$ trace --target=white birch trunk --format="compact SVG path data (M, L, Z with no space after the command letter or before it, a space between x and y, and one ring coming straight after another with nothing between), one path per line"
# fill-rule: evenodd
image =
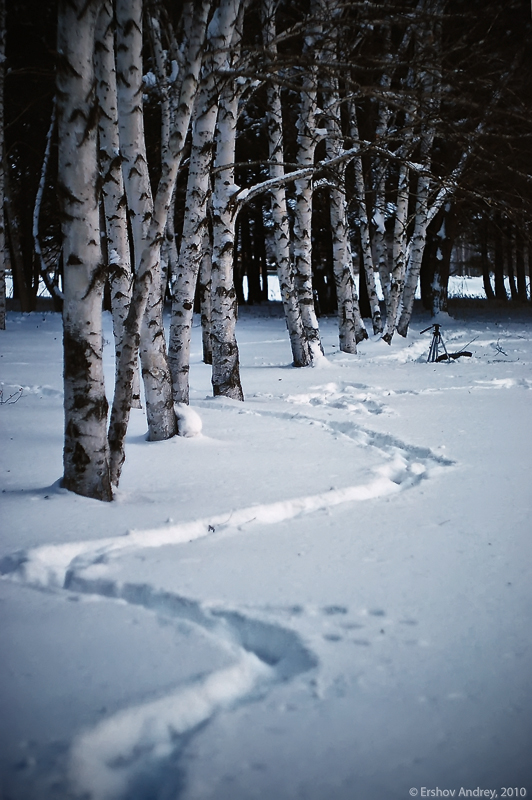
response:
M145 239L135 245L142 248L135 279L133 296L125 326L126 334L119 365L120 379L117 383L111 418L110 431L113 483L118 482L124 458L124 442L129 415L131 387L129 381L130 372L138 354L140 321L145 318L142 333L145 343L147 335L153 340L159 356L159 364L143 366L143 377L147 386L148 378L158 387L158 398L152 408L147 407L148 413L153 410L152 417L148 416L151 438L167 438L175 433L176 425L170 373L166 356L164 333L162 326L162 302L159 265L161 240L163 236L195 99L205 36L206 19L210 6L210 0L204 0L196 9L189 33L184 76L180 89L178 112L172 126L166 157L162 165L161 176ZM134 173L133 153L129 151L130 171ZM150 303L152 312L146 317L145 310ZM149 296L151 287L154 293Z
M233 262L235 231L235 213L231 200L237 188L234 183L234 168L226 167L215 175L212 204L213 234L211 304L212 382L214 396L221 395L237 400L244 399L240 378L238 347L235 334L237 301L233 277ZM215 168L234 163L238 99L235 91L236 87L228 86L222 94L219 107L217 127Z
M378 157L374 161L373 170L375 195L373 213L373 246L382 289L387 317L389 312L391 297L391 280L385 224L387 215L386 200L386 189L388 170L388 165L385 160ZM414 25L409 25L404 34L396 54L395 59L391 51L391 31L387 29L384 45L384 60L387 65L380 81L381 91L385 93L390 90L395 69L394 63L400 63L405 56L414 31ZM379 104L377 124L375 134L376 141L383 141L388 133L392 112L390 105L383 99ZM425 0L418 0L417 11L422 9Z
M111 0L103 0L96 30L95 62L97 95L100 113L98 126L100 167L108 253L108 276L110 288L115 346L115 362L117 373L124 335L124 325L131 299L133 277L132 273L125 192L123 182L118 122L116 75L114 47L113 9ZM137 368L134 374L132 407L141 408L140 397L139 372Z
M123 168L124 183L127 195L129 218L132 232L135 272L137 272L153 209L153 204L145 146L142 89L142 0L116 0L117 45L116 52L118 117L119 123L120 151ZM154 292L159 289L156 279L158 275L154 279Z
M177 274L178 266L178 253L176 241L175 226L174 222L175 218L176 197L175 186L169 209L164 238L161 247L161 259L163 266L163 273L167 278L171 296L173 296L173 285Z
M372 219L373 227L373 247L385 305L385 313L388 313L390 302L391 278L388 255L388 248L386 240L386 183L388 167L381 159L376 159L373 170L374 178L375 196Z
M430 174L432 149L435 136L435 120L438 113L441 88L439 79L441 51L440 38L440 24L438 20L432 21L432 31L426 18L418 30L416 48L419 64L415 78L410 82L419 85L419 100L415 101L415 114L421 121L421 128L419 136L419 160L423 170L417 175L417 190L413 233L407 247L403 245L400 257L401 271L399 276L399 261L397 265L397 282L400 286L401 294L401 309L399 321L396 318L399 307L394 307L394 283L396 272L395 265L392 280L391 314L394 322L388 323L386 340L390 342L394 332L394 326L397 321L397 328L401 335L406 336L413 308L415 292L417 287L429 221L428 201L430 186ZM438 0L435 1L428 10L434 12L441 12ZM406 137L407 143L412 137L412 128L408 124L407 114ZM414 115L413 110L409 116L411 121Z
M98 197L96 110L93 64L94 36L99 3L81 0L60 3L58 21L58 49L61 59L57 75L57 96L59 147L58 186L61 199L64 267L64 397L65 419L64 468L63 486L81 495L108 501L112 499L109 469L109 453L106 430L108 405L105 394L102 361L102 297L105 274L101 260Z
M347 215L347 205L345 191L345 180L346 164L342 163L337 166L336 181L329 189L329 211L331 222L331 228L333 259L333 268L338 306L338 322L340 349L345 353L357 353L357 343L368 337L360 312L353 271L353 262ZM327 120L328 135L326 144L328 159L337 158L345 150L340 117L340 101L337 78L326 79L326 86L323 97L323 106ZM330 17L336 15L336 0L327 2L327 10ZM334 61L335 53L331 47L326 47L324 54L328 60Z
M123 172L133 237L135 273L138 277L142 273L141 262L148 237L153 214L153 204L145 145L142 94L142 0L116 0L117 38L118 100L121 156L123 160ZM164 303L160 260L158 256L150 266L149 280L145 282L147 295L140 327L140 355L145 396L149 440L156 441L169 438L176 433L176 423L170 388L170 381L163 324L163 307Z
M285 185L280 185L270 190L274 246L280 290L291 346L294 367L307 366L311 363L310 349L306 338L298 302L291 263L290 248L290 234ZM267 87L267 110L266 114L270 167L269 171L271 179L280 178L284 175L284 154L281 91L279 84L270 81ZM274 0L263 0L262 10L263 40L269 57L274 61L277 54L275 39L276 34L275 11L277 4Z
M363 171L362 159L360 155L353 160L355 188L355 194L358 206L362 262L362 268L360 274L360 281L365 277L370 307L374 334L382 333L383 325L375 278L370 229L366 201L366 189ZM351 135L354 141L359 141L359 135L356 109L355 104L351 102L349 112L351 131Z
M403 291L406 267L407 231L407 224L409 193L409 167L404 163L399 166L397 197L392 248L393 266L391 278L390 299L387 315L386 328L382 339L390 345L395 331L398 311Z
M193 317L194 298L198 274L203 254L204 243L209 240L204 233L208 225L207 212L211 192L210 175L213 157L218 98L217 89L218 73L225 64L240 4L239 0L222 0L209 24L207 34L207 51L202 78L198 91L192 128L192 147L190 156L184 219L178 268L174 289L169 348L169 361L171 369L174 402L189 403L189 378L190 340Z
M429 221L428 202L431 181L429 172L432 161L432 152L435 135L434 121L438 112L441 93L439 64L431 64L421 77L423 128L420 147L420 162L425 171L418 174L414 229L410 243L405 285L403 293L401 314L396 328L400 335L406 336L412 315L415 295L419 279ZM439 59L441 43L439 24L435 24L436 31L431 39L431 52Z
M176 103L179 93L180 83L178 70L176 75L168 74L167 67L168 55L163 46L160 15L161 7L157 0L148 5L147 16L155 69L160 96L159 105L161 117L161 161L164 163L172 129L172 118L175 119ZM176 273L178 256L175 240L174 222L175 212L175 191L169 210L164 238L161 244L161 282L163 292L168 282ZM188 2L182 13L188 15L192 4ZM174 66L178 62L173 61Z
M408 211L410 195L410 168L406 160L414 135L414 122L418 108L417 99L412 99L407 110L402 131L403 144L400 153L404 159L399 166L397 186L397 194L392 249L392 268L389 305L387 309L387 315L385 331L382 339L390 345L396 329L397 319L403 294L407 261L407 237ZM405 84L407 91L412 90L415 78L415 66L410 68Z
M295 179L295 195L296 199L293 230L293 254L296 286L303 324L313 361L320 360L323 356L319 327L314 304L312 280L312 208L313 192L312 177ZM317 67L310 67L302 81L299 115L296 125L297 131L297 164L302 168L313 166L316 146L321 137L321 132L317 131L316 120L317 98ZM321 31L321 25L317 22L313 32L305 38L305 51L314 51L316 35ZM323 6L321 0L314 0L311 4L311 13L321 18Z
M329 188L329 210L331 225L333 268L336 289L338 312L339 340L340 351L357 354L357 341L368 336L361 316L356 293L352 262L352 255L347 216L347 206L345 192L345 181L346 165L342 162L337 168L335 181ZM322 98L323 108L325 114L327 129L326 152L329 159L338 157L344 150L344 139L342 133L340 114L340 102L337 77L325 74ZM341 25L341 13L337 0L324 0L323 8L331 25L336 29ZM323 47L322 55L326 62L333 63L337 55L334 41L330 38Z
M239 88L236 81L226 83L219 100L215 142L216 148L214 164L215 170L212 203L212 227L213 245L212 249L211 298L212 383L214 396L225 396L235 400L244 401L244 396L240 379L239 354L235 331L237 313L237 301L233 276L233 267L236 219L235 195L238 190L234 180L234 169ZM231 57L235 58L239 50L244 7L240 5L232 41Z
M210 172L213 156L214 136L216 121L216 105L208 100L211 92L204 83L199 93L196 116L192 128L192 148L190 157L183 227L177 272L173 288L173 298L169 345L169 362L171 370L174 402L189 403L189 373L190 345L196 284L205 243L209 238L206 234L208 224L207 213L210 191Z
M386 183L388 171L388 166L385 161L377 157L374 161L373 168L374 196L373 219L373 242L375 257L385 304L386 313L388 313L390 301L391 281L389 265L385 223L386 219ZM386 102L381 101L379 105L378 117L375 135L377 141L382 140L387 133L392 110ZM385 61L389 63L381 79L381 87L384 92L389 90L392 80L392 55L390 51L391 39L389 29L385 41Z

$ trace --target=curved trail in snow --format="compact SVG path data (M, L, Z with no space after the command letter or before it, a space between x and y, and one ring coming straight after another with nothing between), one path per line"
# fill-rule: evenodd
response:
M9 556L0 562L0 571L6 578L46 590L62 590L96 596L143 607L174 621L186 621L201 628L223 649L231 654L230 666L186 682L162 698L126 708L78 735L72 744L69 763L69 779L75 796L87 796L94 800L117 800L129 797L135 783L147 774L163 774L167 762L177 756L192 736L217 713L262 696L277 684L291 679L317 666L317 661L296 632L278 625L257 620L230 608L207 608L197 601L144 584L122 583L112 578L106 566L125 553L141 549L183 544L199 538L242 535L249 526L274 524L343 504L384 497L409 488L439 469L453 463L424 448L412 447L388 435L373 432L348 421L341 422L313 420L333 435L347 436L363 445L378 448L387 460L367 483L277 502L236 509L230 513L152 529L133 530L123 535L104 539L43 546ZM271 415L294 418L293 414L271 411ZM296 421L309 420L305 415L298 415Z
M317 665L316 659L304 646L296 633L280 626L251 619L240 613L222 609L206 610L197 602L142 584L99 582L71 574L69 589L86 594L94 594L120 600L152 610L174 620L187 620L209 632L219 645L228 648L234 660L231 665L184 684L162 698L126 708L76 737L70 752L69 775L71 786L84 797L87 791L92 800L113 800L130 797L137 780L154 771L164 774L166 760L175 759L193 734L218 712L229 710L237 704L262 696L270 687L311 669Z

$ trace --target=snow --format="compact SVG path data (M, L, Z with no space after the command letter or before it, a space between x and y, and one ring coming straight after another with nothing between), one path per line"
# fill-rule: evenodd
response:
M319 320L325 353L318 369L292 369L287 335L277 302L255 308L242 307L237 329L246 402L211 397L210 368L201 363L201 333L197 319L192 335L191 406L177 406L181 436L165 442L147 442L144 412L133 410L122 481L112 504L74 496L60 487L63 427L61 325L58 314L8 314L7 330L0 333L0 374L1 404L0 669L0 797L12 800L249 800L391 800L440 792L532 788L531 642L530 637L532 318L530 310L470 308L439 319L448 351L471 350L473 358L427 364L429 316L417 315L406 339L396 336L390 347L374 336L360 345L357 357L338 352L336 320ZM111 388L114 373L111 318L105 315L105 379Z
M121 261L120 256L117 250L115 249L110 249L108 256L108 261L109 265L115 265L120 266Z
M384 216L380 210L381 209L375 209L373 217L373 223L378 231L382 234L385 233L385 220Z
M194 409L187 405L182 403L175 403L174 408L178 424L178 435L189 438L199 435L202 429L202 423L200 415Z

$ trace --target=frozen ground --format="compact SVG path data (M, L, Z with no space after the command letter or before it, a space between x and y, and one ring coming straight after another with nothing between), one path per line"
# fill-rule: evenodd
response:
M391 347L370 338L355 357L338 353L335 320L321 320L326 359L317 369L292 369L284 321L265 310L243 309L238 326L245 404L210 397L210 369L201 363L199 329L194 332L191 403L204 422L201 435L147 444L143 411L133 413L123 479L115 503L102 505L59 489L62 457L61 323L55 314L9 315L7 331L0 333L1 428L0 645L0 800L399 800L413 796L478 796L482 788L510 798L532 792L531 605L532 313L473 310L442 323L449 350L469 348L474 357L447 364L426 364L430 336L418 334L431 320L418 316L407 339L396 337ZM112 386L112 349L107 347L108 386Z

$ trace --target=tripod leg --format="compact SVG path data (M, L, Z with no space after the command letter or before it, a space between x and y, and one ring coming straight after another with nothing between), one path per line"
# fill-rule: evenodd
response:
M440 340L448 362L452 361L446 349L446 347L440 334Z
M437 355L437 338L435 334L433 334L428 356L427 362L435 362Z

